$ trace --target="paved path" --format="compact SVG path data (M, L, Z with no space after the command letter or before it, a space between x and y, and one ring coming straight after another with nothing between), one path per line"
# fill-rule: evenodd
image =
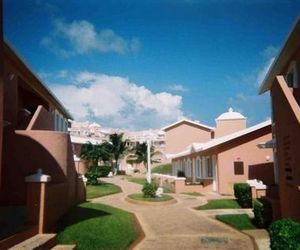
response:
M178 202L174 204L160 206L138 205L126 202L125 197L131 193L136 193L141 191L142 186L134 183L129 182L124 178L118 176L110 179L105 179L106 182L110 182L120 186L123 191L123 193L97 198L92 201L102 203L135 213L145 233L146 237L137 245L135 249L162 249L166 250L185 249L212 249L249 250L254 249L252 242L249 237L213 219L202 213L193 209L193 207L198 206L205 203L204 199L181 194L172 195Z

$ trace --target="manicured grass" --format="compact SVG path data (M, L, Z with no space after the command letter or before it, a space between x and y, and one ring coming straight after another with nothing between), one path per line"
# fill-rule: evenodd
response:
M156 167L152 169L152 173L167 174L171 174L172 172L172 164L164 164L162 165L156 166Z
M60 244L76 244L78 249L92 250L95 249L127 249L130 244L138 237L138 231L136 228L133 215L122 210L97 203L82 203L69 211L63 218L60 224L57 236L58 242Z
M235 199L220 199L216 200L209 200L208 203L202 206L200 206L196 209L202 210L217 209L230 209L241 208L240 206Z
M131 182L138 184L143 185L148 181L144 178L130 177L129 177L126 179L130 182Z
M122 192L122 191L120 187L113 184L107 183L102 183L98 185L87 185L86 192L87 195L87 199L91 199L108 195L117 193Z
M204 195L198 192L184 192L186 193L181 193L184 194L194 196L204 196Z
M174 198L168 195L164 194L163 193L162 197L149 198L145 198L142 193L135 193L137 194L132 194L128 196L130 198L136 200L143 201L147 201L158 202L171 200Z
M247 214L230 214L228 215L217 215L216 218L217 219L222 222L231 226L239 230L255 229L256 228L252 222Z

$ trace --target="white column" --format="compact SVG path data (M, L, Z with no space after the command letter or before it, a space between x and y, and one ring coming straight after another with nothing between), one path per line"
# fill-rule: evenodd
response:
M202 174L202 178L206 178L206 158L204 155L202 158L201 156L202 166L202 172L203 170Z
M192 160L192 180L195 184L196 180L196 166L195 168L196 163L196 159L194 157Z
M150 151L151 147L151 143L150 140L147 140L147 164L148 168L147 175L147 182L150 183L151 183L151 149Z
M217 162L216 155L213 155L212 158L212 162L213 178L213 191L218 192L218 182L217 167Z

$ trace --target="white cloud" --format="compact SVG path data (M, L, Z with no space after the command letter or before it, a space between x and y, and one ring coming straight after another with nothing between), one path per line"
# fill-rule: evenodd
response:
M171 91L184 92L190 91L189 90L189 89L180 84L174 84L172 85L171 85L167 88Z
M68 76L69 72L66 70L60 70L59 72L58 70L57 76L60 78L66 78Z
M262 69L258 71L257 75L256 80L257 85L259 86L261 85L269 70L271 66L275 59L275 57L271 57L273 58L270 58L262 68Z
M54 28L52 32L41 40L41 44L47 47L57 54L64 56L69 56L77 54L84 54L95 51L104 53L108 52L112 52L120 54L126 53L130 51L135 53L139 51L140 47L140 42L137 38L133 38L128 40L124 38L116 33L111 29L103 29L98 32L93 24L85 20L76 20L70 23L65 22L60 19L56 19L53 23Z
M93 119L106 126L121 127L131 129L152 128L159 127L175 121L184 115L181 108L182 102L182 97L165 92L155 93L144 87L131 82L126 78L88 72L82 72L75 76L75 80L76 84L63 85L56 84L51 86L52 90L71 112L77 120L82 120Z
M256 83L259 87L261 85L267 74L271 66L274 61L277 54L279 50L279 47L271 45L269 45L261 52L261 56L265 59L265 63L262 67L257 73L256 78Z
M264 57L268 59L276 56L279 50L279 47L271 45L267 46L262 52L261 55Z

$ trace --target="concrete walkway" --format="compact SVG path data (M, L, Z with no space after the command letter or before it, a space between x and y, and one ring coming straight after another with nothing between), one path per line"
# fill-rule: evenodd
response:
M205 203L203 198L180 194L171 194L178 202L174 204L160 206L142 205L138 205L126 202L125 198L128 194L140 192L143 186L129 182L124 178L117 176L110 179L105 179L106 182L114 183L122 188L123 193L97 198L92 201L97 202L120 208L134 213L137 217L143 229L146 236L134 249L162 249L166 250L171 249L216 249L247 250L254 249L253 243L248 236L233 229L193 209L195 207Z

